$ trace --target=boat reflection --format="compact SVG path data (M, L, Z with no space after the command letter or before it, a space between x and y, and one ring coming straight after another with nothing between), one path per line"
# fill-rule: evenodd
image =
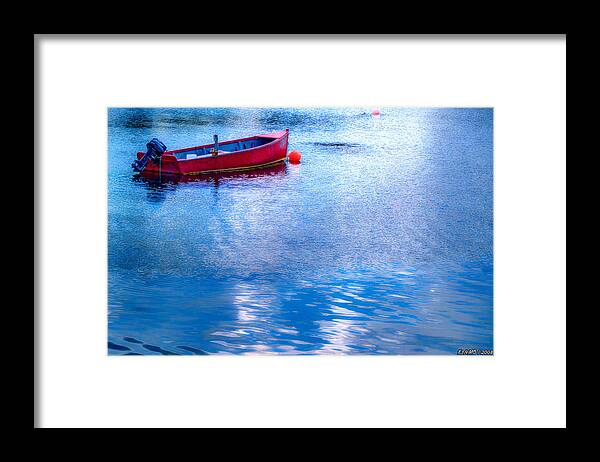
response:
M133 181L144 185L147 189L147 197L150 202L157 203L163 202L166 198L167 192L176 189L179 184L188 184L192 183L207 184L213 187L216 194L218 187L227 182L249 181L253 181L266 178L270 176L282 176L286 174L286 163L282 162L275 165L258 169L242 171L220 172L192 175L159 174L151 172L143 172L132 176Z
M267 176L282 175L286 173L286 165L284 161L275 165L251 170L207 173L195 175L180 175L151 172L143 172L133 176L133 180L143 182L150 186L175 184L184 183L210 183L218 186L221 182L231 179L243 179L262 178Z

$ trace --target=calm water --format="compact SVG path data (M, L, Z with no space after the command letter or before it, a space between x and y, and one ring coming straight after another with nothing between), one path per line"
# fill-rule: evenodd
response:
M108 242L108 354L258 354L455 354L458 348L493 348L493 114L491 109L415 109L383 108L381 117L372 117L368 108L324 109L110 109L108 113ZM151 181L134 178L130 165L135 155L153 137L158 137L169 149L211 143L213 133L224 140L290 128L290 148L302 152L302 163L239 175L198 177L195 181Z

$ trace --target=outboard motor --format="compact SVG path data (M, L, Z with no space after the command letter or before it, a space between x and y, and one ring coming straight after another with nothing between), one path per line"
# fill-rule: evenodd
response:
M145 155L140 159L136 159L132 164L133 170L137 172L143 172L147 164L151 160L157 162L167 149L166 145L164 144L156 138L153 138L147 145L147 151Z

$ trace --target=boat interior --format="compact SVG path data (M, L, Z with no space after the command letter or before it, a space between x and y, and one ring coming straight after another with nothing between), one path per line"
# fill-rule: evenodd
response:
M257 137L251 139L240 141L227 141L219 144L218 147L220 153L222 151L227 152L234 152L258 147L274 141L274 138L264 137ZM188 149L178 152L170 153L180 160L188 160L203 156L210 156L214 145L207 146Z

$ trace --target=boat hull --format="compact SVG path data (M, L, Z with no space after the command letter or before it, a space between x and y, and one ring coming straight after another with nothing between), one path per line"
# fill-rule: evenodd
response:
M288 145L288 129L284 131L226 142L222 144L246 142L257 138L268 138L273 140L262 145L248 149L230 152L224 151L215 156L205 155L189 159L179 158L188 151L192 152L199 149L210 147L212 145L206 145L176 150L166 151L158 161L149 161L144 172L159 174L195 175L218 172L239 171L267 167L286 160ZM144 154L138 153L138 159Z

